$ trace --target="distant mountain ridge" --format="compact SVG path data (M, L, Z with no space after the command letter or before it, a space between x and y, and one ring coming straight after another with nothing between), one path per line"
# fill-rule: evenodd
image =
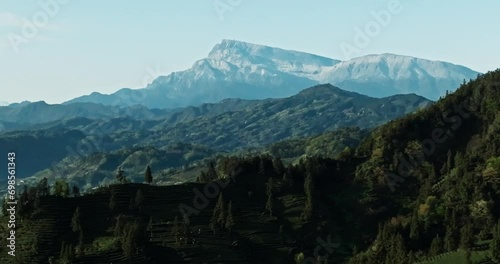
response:
M323 83L330 83L343 89L379 98L404 93L414 93L435 101L447 91L454 91L463 81L476 78L479 73L463 66L448 63L392 54L370 55L352 59L347 61L342 61L302 52L287 50L233 40L224 40L213 48L206 58L196 61L191 68L184 71L174 72L167 76L160 76L144 89L122 89L110 95L94 93L71 100L65 103L86 102L125 106L140 104L150 108L171 108L200 105L204 103L215 103L227 98L256 99L288 97L306 88Z
M120 108L109 106L105 106L101 104L87 103L77 103L68 105L48 104L43 101L31 103L15 105L13 106L0 107L0 121L30 123L32 124L48 122L64 119L70 117L90 117L94 118L115 117L126 115L128 116L146 118L150 119L163 113L164 111L149 109L143 106L136 106L124 108Z
M33 112L42 117L51 116L60 113L66 113L62 119L44 123L32 124L23 131L6 131L0 134L0 149L18 149L17 155L24 156L27 163L17 171L20 177L26 177L46 168L79 150L84 151L83 156L98 152L108 152L122 149L148 146L161 150L175 143L201 145L217 152L228 152L258 147L291 138L311 136L345 127L371 128L428 106L433 103L418 95L399 95L383 98L374 98L352 92L342 90L329 84L308 88L293 96L285 98L249 101L238 99L227 99L218 104L206 104L199 107L188 107L164 112L148 120L148 113L155 112L141 106L124 108L92 104L48 105L41 103L14 109L20 119ZM91 117L92 109L108 114ZM91 110L85 111L78 107L86 105ZM82 111L81 116L75 115Z
M82 125L94 122L95 120L128 118L131 122L138 120L149 121L158 119L167 120L173 124L195 118L199 116L212 116L224 113L230 111L236 111L260 102L257 100L248 100L229 98L218 103L210 104L206 104L196 107L191 107L171 109L149 109L140 105L129 106L125 107L115 106L108 106L96 103L75 103L63 105L55 104L48 104L43 101L31 103L25 102L18 104L11 104L7 106L0 106L0 133L3 132L17 130L35 130L49 128L64 128L70 126L76 129ZM78 124L78 126L73 126L73 124Z

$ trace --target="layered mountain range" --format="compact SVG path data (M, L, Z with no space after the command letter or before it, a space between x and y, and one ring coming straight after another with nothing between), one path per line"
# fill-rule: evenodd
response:
M11 117L2 123L5 129L0 135L0 149L17 149L17 154L26 163L17 170L19 177L30 176L38 171L46 169L68 156L86 156L96 152L107 152L130 148L152 147L163 151L175 143L202 145L219 152L229 152L264 146L281 140L315 135L345 127L372 128L430 105L431 101L415 94L390 96L380 99L342 90L329 84L310 87L291 97L276 99L256 100L226 99L219 103L172 110L149 110L140 106L128 107L106 106L89 103L78 103L67 105L49 105L42 103L35 103L16 108L6 107L0 108L0 118ZM30 123L12 123L23 119Z
M124 106L140 104L150 108L171 108L200 105L204 103L215 103L227 98L256 99L288 97L306 88L323 83L330 83L348 91L352 91L378 98L399 94L413 93L434 100L446 94L446 91L454 91L463 81L476 78L479 73L466 67L445 62L428 60L406 56L391 54L369 55L345 61L338 60L302 52L287 50L232 40L224 40L213 48L206 58L196 61L190 69L159 77L143 89L123 89L109 95L94 93L71 100L65 103L86 102Z

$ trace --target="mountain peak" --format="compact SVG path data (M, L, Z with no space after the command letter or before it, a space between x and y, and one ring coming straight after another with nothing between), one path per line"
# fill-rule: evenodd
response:
M324 66L332 66L341 61L321 56L293 50L289 50L241 41L225 39L218 44L217 43L207 57L211 59L224 60L235 64L243 58L252 63L267 63L272 62L280 64L286 63L305 64L312 64Z
M267 46L243 41L230 39L223 39L220 44L221 46L226 48L231 47L248 47L252 48L261 47L267 47Z
M427 65L433 65L434 67L443 66L454 67L458 67L464 69L471 70L463 66L438 60L425 59L407 55L403 55L391 53L385 53L381 54L370 54L363 56L354 58L348 61L343 61L351 63L362 62L370 63L379 62L384 62L396 64L399 63L404 63L409 64L413 63L417 65L425 64Z
M236 40L223 39L221 42L215 45L210 53L209 52L208 58L216 59L220 59L219 55L220 55L221 51L231 51L231 53L239 53L247 55L248 54L253 53L256 51L255 50L268 48L270 47L250 43Z
M224 39L213 47L208 56L197 61L188 69L156 78L145 90L145 97L140 100L121 100L131 97L131 93L121 90L110 96L95 94L70 101L73 102L93 102L108 104L118 101L125 105L142 103L153 108L177 107L218 102L225 98L258 99L292 96L308 87L322 83L330 83L345 90L379 98L401 93L414 93L432 99L436 99L445 94L446 90L453 91L466 79L476 78L477 72L467 68L449 63L433 61L388 53L363 56L346 61L341 61L317 55L230 39Z
M330 95L343 96L352 96L357 94L357 93L344 90L340 88L329 83L324 83L326 84L321 84L302 90L299 94L298 92L298 96L303 96L307 97L314 96L326 96ZM359 96L363 96L365 95L361 95Z

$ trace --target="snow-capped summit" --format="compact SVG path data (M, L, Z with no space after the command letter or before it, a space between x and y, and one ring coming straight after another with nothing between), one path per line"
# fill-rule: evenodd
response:
M380 55L369 55L352 59L348 61L341 62L327 71L328 73L337 77L353 78L374 77L382 77L392 79L403 79L411 77L416 77L420 79L430 76L437 78L459 78L474 72L466 67L440 61L434 61L407 56L391 54L382 54Z
M434 61L412 57L392 54L382 54L378 55L368 55L341 62L330 68L324 70L317 79L322 82L329 82L345 89L376 97L388 96L398 93L415 93L431 99L436 99L445 94L447 90L455 90L464 79L468 80L476 77L478 73L466 67L445 62L439 61Z
M292 74L299 76L308 77L319 74L325 67L333 66L341 61L320 56L297 51L286 50L282 49L233 40L224 40L215 46L209 54L207 58L218 60L224 60L242 68L257 65Z
M89 102L119 105L128 105L141 104L151 108L170 108L218 102L226 98L259 99L290 96L299 92L306 88L322 83L330 83L343 89L375 97L381 97L404 93L413 93L435 100L449 91L455 90L464 80L475 78L479 73L465 67L449 63L392 54L369 55L343 61L297 51L288 50L233 40L224 40L214 47L206 58L196 61L190 69L159 77L144 89L138 91L123 89L111 95L93 94L74 99L68 102Z

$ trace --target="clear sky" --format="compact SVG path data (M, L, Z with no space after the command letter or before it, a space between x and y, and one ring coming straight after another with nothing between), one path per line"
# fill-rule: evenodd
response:
M123 87L136 88L143 87L156 76L187 69L197 60L206 56L215 44L224 39L232 39L307 52L343 60L347 55L342 50L342 43L357 47L354 57L377 53L394 53L450 62L467 66L483 73L500 67L500 29L498 25L500 1L496 0L473 1L469 0L400 0L401 8L391 14L390 22L380 26L380 31L370 37L367 45L355 46L356 27L362 30L370 23L377 21L371 13L392 10L387 6L392 0L271 0L98 0L0 0L0 101L17 102L25 100L58 103L92 92L111 93ZM39 3L52 3L51 8L44 7Z

